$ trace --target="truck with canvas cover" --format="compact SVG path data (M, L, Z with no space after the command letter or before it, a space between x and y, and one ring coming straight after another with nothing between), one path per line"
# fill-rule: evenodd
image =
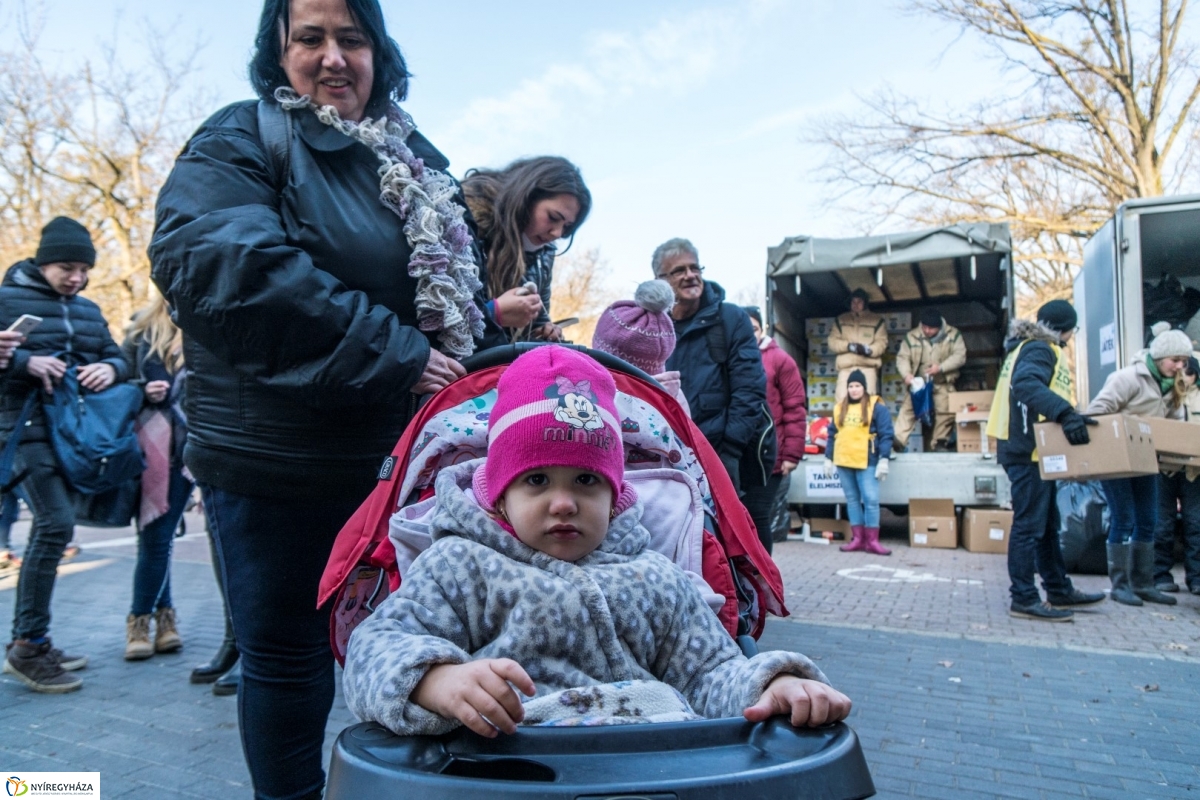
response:
M867 293L870 310L883 318L888 329L888 345L881 370L879 393L895 417L907 391L895 363L904 336L917 325L920 309L934 308L962 334L968 356L952 391L978 393L971 398L988 405L1003 358L1003 344L1014 307L1014 282L1011 267L1011 238L1006 224L961 224L915 232L839 239L792 236L768 251L767 309L776 342L794 358L806 377L810 418L829 416L833 410L837 372L827 340L837 317L849 309L851 292L860 289ZM961 413L954 429L962 439L957 452L933 452L913 434L906 453L893 455L889 479L880 486L880 504L895 507L907 506L910 498L946 498L961 506L991 506L1009 503L1009 483L985 436L974 446L975 452L965 452L968 437L978 437L986 408ZM823 478L821 455L814 455L801 464L791 482L788 501L793 504L837 504L846 501L837 481Z

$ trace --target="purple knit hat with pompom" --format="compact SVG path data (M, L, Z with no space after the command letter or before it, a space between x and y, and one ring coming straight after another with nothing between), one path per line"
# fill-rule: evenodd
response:
M665 363L674 351L676 344L674 323L669 314L675 302L674 293L669 283L662 280L651 280L638 285L633 301L619 301L609 306L602 314L594 333L592 347L616 356L653 376L666 371Z

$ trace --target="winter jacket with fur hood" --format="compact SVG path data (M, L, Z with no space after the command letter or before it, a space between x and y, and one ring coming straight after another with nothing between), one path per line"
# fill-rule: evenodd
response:
M1030 464L1036 445L1033 425L1040 419L1060 422L1074 410L1069 402L1049 389L1058 360L1050 345L1059 343L1059 334L1040 324L1026 320L1015 319L1011 324L1005 346L1006 358L1020 343L1025 342L1012 369L1008 402L1010 403L1008 439L997 442L997 459L1001 465ZM995 398L994 403L1002 402L1004 398Z
M1134 364L1109 374L1101 390L1083 412L1090 415L1121 413L1143 416L1183 419L1183 410L1175 405L1173 392L1164 396L1157 380L1151 373L1146 363L1146 354L1142 353Z
M599 549L573 564L531 549L503 529L467 493L474 471L485 463L482 459L444 469L436 480L437 508L431 523L432 545L413 562L399 587L351 635L345 664L344 693L349 707L360 719L376 721L400 735L444 733L460 725L411 703L411 693L430 667L489 658L510 658L522 665L536 685L538 698L566 689L633 680L659 680L677 689L696 712L710 718L739 716L782 673L825 682L823 673L805 656L781 651L765 652L747 660L682 570L661 554L646 549L650 536L641 523L641 501L613 520Z

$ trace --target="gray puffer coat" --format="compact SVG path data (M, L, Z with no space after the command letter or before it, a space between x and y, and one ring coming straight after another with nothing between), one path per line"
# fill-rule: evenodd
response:
M465 491L482 459L445 469L436 481L438 505L430 527L434 544L413 562L399 589L354 631L348 646L343 687L348 706L360 719L378 722L400 735L445 733L461 724L428 711L410 701L411 694L430 667L489 658L510 658L522 665L536 685L538 697L571 688L630 680L659 680L677 689L696 712L710 718L738 716L758 699L772 679L784 673L826 682L825 676L806 656L774 650L747 660L683 572L664 556L646 549L650 535L641 525L641 502L616 517L599 549L573 564L531 549L503 529Z

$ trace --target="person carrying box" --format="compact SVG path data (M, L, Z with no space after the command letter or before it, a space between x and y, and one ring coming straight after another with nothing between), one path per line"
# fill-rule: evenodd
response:
M935 416L932 436L936 449L948 449L948 442L954 427L954 413L949 406L949 394L966 359L966 347L959 330L947 323L937 309L927 308L920 313L919 325L905 336L896 359L897 367L909 391L905 395L895 426L895 445L898 452L904 452L916 421L911 393L914 380L919 379L933 383L933 396Z
M1095 424L1075 411L1071 403L1073 392L1072 372L1062 348L1072 339L1078 319L1074 308L1065 300L1052 300L1038 309L1036 323L1017 319L1011 325L1005 345L1006 352L988 420L987 435L997 439L997 459L1010 479L1013 513L1008 554L1011 602L1010 617L1057 622L1073 622L1072 607L1102 602L1104 593L1084 593L1075 588L1067 574L1058 536L1059 518L1056 497L1057 482L1041 480L1033 424L1044 419L1059 422L1071 445L1083 445L1089 442L1087 424ZM1041 574L1048 602L1042 602L1034 579L1035 571Z
M870 395L878 395L878 372L882 365L882 357L887 348L887 327L885 319L867 309L868 294L860 287L850 294L850 310L838 316L828 336L828 348L837 356L836 363L838 374L835 400L839 404L846 395L847 378L855 370L861 370L867 381L866 391Z

